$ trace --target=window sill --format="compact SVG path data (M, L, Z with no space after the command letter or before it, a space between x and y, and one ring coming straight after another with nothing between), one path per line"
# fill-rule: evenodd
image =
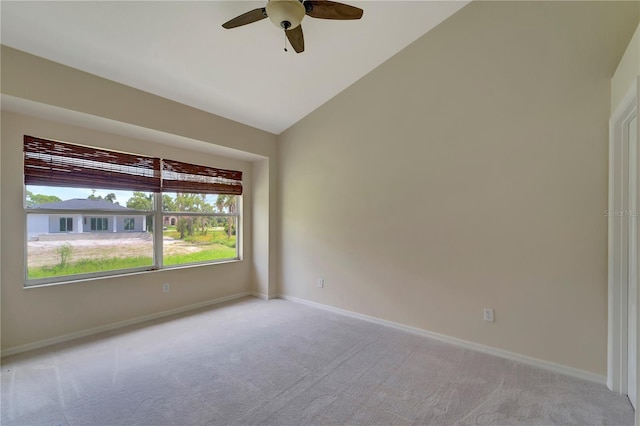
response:
M85 283L89 283L101 280L119 278L131 277L146 274L163 273L161 272L185 269L197 268L225 264L238 263L244 261L239 258L237 259L228 259L215 262L198 263L179 265L173 265L164 267L160 269L151 269L105 275L90 277L43 283L33 284L29 285L26 281L23 286L23 290L27 290L62 285Z

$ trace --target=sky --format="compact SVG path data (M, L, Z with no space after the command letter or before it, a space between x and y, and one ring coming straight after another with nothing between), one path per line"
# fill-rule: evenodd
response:
M81 188L53 187L47 186L26 185L26 190L34 194L51 195L55 195L64 201L76 198L82 199L86 199L93 193L93 189ZM102 189L95 189L95 196L97 197L102 196L103 199L108 193L114 193L116 196L115 202L125 207L127 200L133 196L133 191L129 191ZM206 194L206 202L214 206L218 195L212 194ZM175 199L176 193L164 193Z
M64 201L75 198L86 199L93 193L92 189L82 188L73 188L27 185L25 190L30 191L34 194L51 195L55 195ZM129 198L133 197L133 191L95 189L95 196L97 197L102 196L103 198L108 194L113 192L116 196L115 201L124 206Z

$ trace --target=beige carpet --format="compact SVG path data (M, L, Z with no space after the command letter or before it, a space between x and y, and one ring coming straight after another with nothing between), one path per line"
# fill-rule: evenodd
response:
M1 377L2 404L1 425L12 425L312 425L350 424L357 425L449 424L528 425L632 425L634 413L626 397L609 392L605 386L587 382L381 326L286 301L248 299L124 329L4 359Z

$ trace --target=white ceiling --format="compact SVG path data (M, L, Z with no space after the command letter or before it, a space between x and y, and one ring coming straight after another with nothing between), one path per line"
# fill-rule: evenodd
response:
M305 52L297 54L289 47L289 53L284 53L284 34L267 19L230 30L222 29L221 24L242 13L263 6L267 2L243 1L42 1L0 1L2 44L42 57L276 134L280 133L324 103L464 6L468 1L344 1L365 10L360 21L332 21L306 17L302 22L305 38Z

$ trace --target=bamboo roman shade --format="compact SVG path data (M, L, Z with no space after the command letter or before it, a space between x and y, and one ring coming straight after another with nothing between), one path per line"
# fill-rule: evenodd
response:
M43 139L24 135L24 166L25 184L30 185L58 186L126 190L152 192L173 192L242 195L242 172L195 165L175 161L118 152Z
M24 135L24 164L25 184L33 185L59 186L159 192L161 187L160 172L159 174L160 159L105 150L43 139Z
M162 181L162 185L163 191L177 192L240 195L242 194L242 172L208 167L179 162L171 160L163 160Z

